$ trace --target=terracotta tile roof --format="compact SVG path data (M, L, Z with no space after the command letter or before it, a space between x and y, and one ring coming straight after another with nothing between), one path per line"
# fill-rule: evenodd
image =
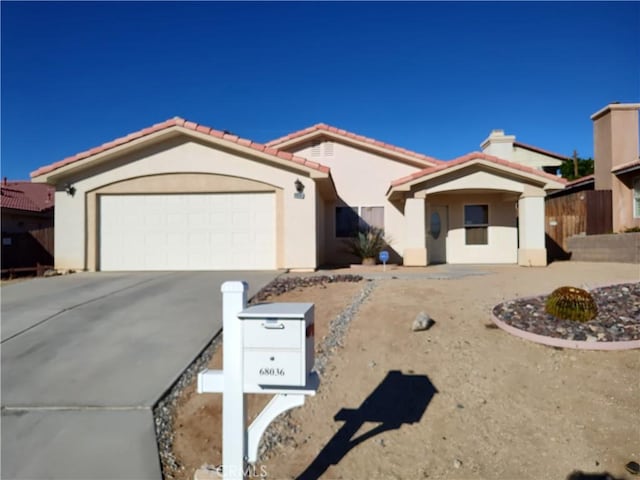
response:
M276 146L293 139L299 138L314 132L327 132L339 135L344 137L350 139L370 144L390 151L396 153L409 156L424 161L437 164L445 163L435 158L393 145L360 135L322 123L319 123L305 129L297 131L271 141L267 142L267 146Z
M391 187L396 187L420 178L427 175L449 169L453 167L467 163L477 159L518 170L544 178L562 183L566 183L565 179L556 176L518 163L512 162L490 155L480 152L472 152L470 153L439 165L423 169L412 174L391 182Z
M515 146L536 152L545 155L557 158L557 159L565 161L571 160L571 157L566 156L556 153L537 147L526 144L519 142L514 142L514 146Z
M640 165L640 159L638 160L637 160L618 165L612 168L611 171L613 173L621 171L621 170L632 169L635 167L639 167Z
M42 175L91 156L131 142L157 132L176 127L184 128L251 148L257 151L299 164L324 173L329 173L329 168L314 162L309 161L304 158L295 156L290 153L278 150L269 146L238 137L225 131L217 130L177 117L168 120L129 134L62 160L40 168L31 173L32 178Z
M571 187L584 183L588 183L592 181L595 181L595 177L593 173L590 175L584 176L567 182L566 187Z
M48 209L54 207L54 196L55 190L53 186L45 184L22 181L4 181L0 187L1 194L0 197L0 207L35 212L40 212Z

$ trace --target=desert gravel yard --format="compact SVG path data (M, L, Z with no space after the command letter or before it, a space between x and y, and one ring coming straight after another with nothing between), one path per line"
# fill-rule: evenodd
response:
M606 284L640 281L639 265L563 262L542 269L507 266L464 267L473 274L438 278L428 278L449 266L390 270L381 278L378 270L357 271L365 276L375 274L375 287L356 313L344 338L344 346L335 349L325 370L319 393L282 423L281 444L269 450L255 472L266 472L268 478L335 479L422 479L564 479L577 470L589 473L609 473L617 478L632 479L623 466L629 461L640 461L640 350L606 352L559 349L528 342L493 327L490 310L503 300L548 293L562 284L590 288ZM193 478L194 470L204 464L220 464L220 395L196 395L193 385L185 390L175 415L174 453L184 468L171 476L182 479ZM320 344L329 324L365 288L366 280L358 283L336 284L295 290L272 300L316 302L316 344ZM427 331L413 332L410 325L421 310L427 312L437 323ZM253 416L268 398L251 399L249 416ZM209 365L220 369L219 350Z

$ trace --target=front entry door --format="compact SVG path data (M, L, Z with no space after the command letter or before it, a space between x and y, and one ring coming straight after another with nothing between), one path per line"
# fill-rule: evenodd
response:
M427 228L427 246L429 259L427 263L432 264L446 263L446 240L448 229L448 211L447 206L432 206L428 209Z

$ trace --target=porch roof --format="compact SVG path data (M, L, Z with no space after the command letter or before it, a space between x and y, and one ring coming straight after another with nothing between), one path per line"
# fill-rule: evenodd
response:
M562 190L566 184L566 180L551 174L514 162L480 152L472 152L445 163L424 169L402 178L392 181L386 196L391 197L395 193L410 191L414 187L419 184L472 166L476 166L483 170L501 173L523 183L537 186L546 190ZM478 189L484 188L479 184Z
M640 159L613 167L611 171L613 174L618 175L640 170Z

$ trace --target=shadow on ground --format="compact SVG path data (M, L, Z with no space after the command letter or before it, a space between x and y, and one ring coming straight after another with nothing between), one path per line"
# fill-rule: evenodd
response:
M615 477L607 472L599 473L587 473L579 471L574 471L568 476L566 480L625 480L621 478Z
M298 480L317 480L332 465L338 464L345 455L353 448L379 434L392 430L398 429L404 424L412 424L420 421L430 402L437 391L427 376L421 375L406 375L399 371L389 371L384 379L357 409L342 409L334 416L334 420L346 422L299 477ZM371 422L380 424L355 438L352 437L358 432L365 422Z

